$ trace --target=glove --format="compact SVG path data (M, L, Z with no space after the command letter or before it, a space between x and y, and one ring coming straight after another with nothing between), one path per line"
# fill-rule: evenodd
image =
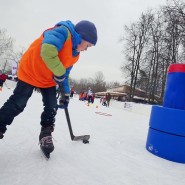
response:
M65 79L65 77L63 76L54 76L53 78L56 83L60 86L62 86L62 84Z
M64 95L64 96L60 98L58 107L62 109L64 109L68 107L69 101L69 95Z
M64 76L59 76L61 77L55 76L53 78L57 84L61 87L65 95L66 94L70 94L70 90L69 86L68 77Z

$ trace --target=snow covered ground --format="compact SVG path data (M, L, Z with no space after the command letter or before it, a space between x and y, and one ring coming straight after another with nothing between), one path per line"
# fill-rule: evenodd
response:
M54 135L53 133L55 147L55 151L51 154L51 158L47 161L40 151L38 143L38 137L40 130L40 115L43 108L40 94L34 92L27 105L24 112L19 115L8 129L3 140L0 140L0 185L184 185L185 181L185 165L169 161L158 157L148 152L145 148L146 139L148 131L150 106L139 105L137 112L137 107L133 103L132 108L124 109L123 103L111 102L110 108L104 107L100 105L98 99L93 105L87 106L87 104L78 100L78 96L71 99L69 106L69 112L73 129L74 135L91 134L90 144L83 144L82 142L72 141L71 142L64 111L59 109L56 119L56 125ZM3 90L0 94L0 107L12 93L13 88L8 89L5 85ZM111 116L106 116L95 113L101 112L113 115ZM142 111L145 110L146 114Z

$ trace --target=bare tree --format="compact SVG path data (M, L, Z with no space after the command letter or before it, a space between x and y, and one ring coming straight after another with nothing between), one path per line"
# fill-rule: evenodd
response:
M177 63L178 59L178 50L182 39L182 35L184 31L184 30L181 29L182 27L180 19L179 13L176 9L176 5L167 5L162 9L164 16L165 27L166 35L165 42L166 40L167 47L169 51L168 53L169 59L171 62L172 63Z
M82 91L87 91L89 87L94 91L92 92L97 92L106 91L106 85L105 78L102 72L100 71L99 71L95 73L94 78L83 79L85 78L78 80L70 79L70 84L75 87L75 89L78 93Z
M0 28L0 56L3 57L5 55L7 55L5 54L13 49L13 39L11 37L7 36L7 30L5 29Z
M7 30L5 29L0 28L0 58L1 62L0 63L0 68L2 72L9 73L12 69L12 61L13 61L17 64L17 68L21 57L22 57L24 50L24 48L23 48L19 51L14 51L14 47L13 49L14 43L14 39L7 35Z
M108 89L121 86L121 84L120 83L116 81L115 82L111 81L113 82L107 82L106 85L106 89Z
M127 62L123 64L122 69L123 72L128 74L128 81L131 87L130 96L130 102L134 94L135 87L140 88L146 91L147 99L152 102L156 101L156 99L161 102L163 98L166 80L167 70L169 65L173 63L177 63L181 59L182 63L185 59L185 3L180 0L169 0L167 5L164 6L154 13L148 12L146 14L142 14L140 21L132 24L133 25L129 27L125 25L125 33L126 37L124 40L126 44L125 48L123 53L124 53Z
M0 67L3 73L7 68L8 66L9 68L9 64L7 58L8 53L10 53L13 49L13 39L11 37L7 36L7 30L5 29L0 28L0 58L1 62L0 63Z
M93 90L95 92L97 92L106 91L106 87L105 78L103 74L103 72L99 71L95 73L94 81Z
M135 91L137 84L139 73L141 66L143 60L142 55L144 51L144 47L146 43L147 45L148 35L147 37L149 27L152 17L150 10L148 13L144 14L141 15L140 19L136 24L132 24L130 27L126 26L125 25L125 29L127 36L125 40L126 42L125 48L126 58L128 62L126 65L123 65L122 70L124 71L126 70L130 72L130 89L129 98L128 96L129 101L132 101Z

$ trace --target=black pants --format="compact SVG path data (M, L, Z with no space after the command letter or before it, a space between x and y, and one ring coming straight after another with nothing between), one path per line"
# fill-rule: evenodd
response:
M88 96L88 103L93 103L92 98L92 96Z
M1 79L0 80L0 85L2 88L5 81Z
M4 133L7 129L6 126L11 124L16 116L23 112L23 111L27 104L28 100L31 96L35 87L22 81L18 81L16 88L15 88L13 93L0 109L0 131ZM40 91L42 95L42 99L44 107L44 110L41 115L41 123L40 121L41 126L45 127L49 126L54 125L55 120L55 116L57 112L57 106L56 91L56 87L54 86L55 87L45 88L40 88Z

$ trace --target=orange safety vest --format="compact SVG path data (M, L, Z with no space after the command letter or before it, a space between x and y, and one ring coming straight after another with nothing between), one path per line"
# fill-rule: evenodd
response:
M42 59L40 55L42 42L43 38L43 35L42 35L32 43L29 48L22 57L20 61L18 72L18 78L23 81L27 83L36 87L45 88L51 87L56 85L56 84L53 79L53 74L51 70L47 67L45 63ZM78 60L79 59L79 55L75 57L72 54L72 38L70 37L64 44L62 49L59 51L58 56L61 62L64 66L66 68L67 68L74 65Z

